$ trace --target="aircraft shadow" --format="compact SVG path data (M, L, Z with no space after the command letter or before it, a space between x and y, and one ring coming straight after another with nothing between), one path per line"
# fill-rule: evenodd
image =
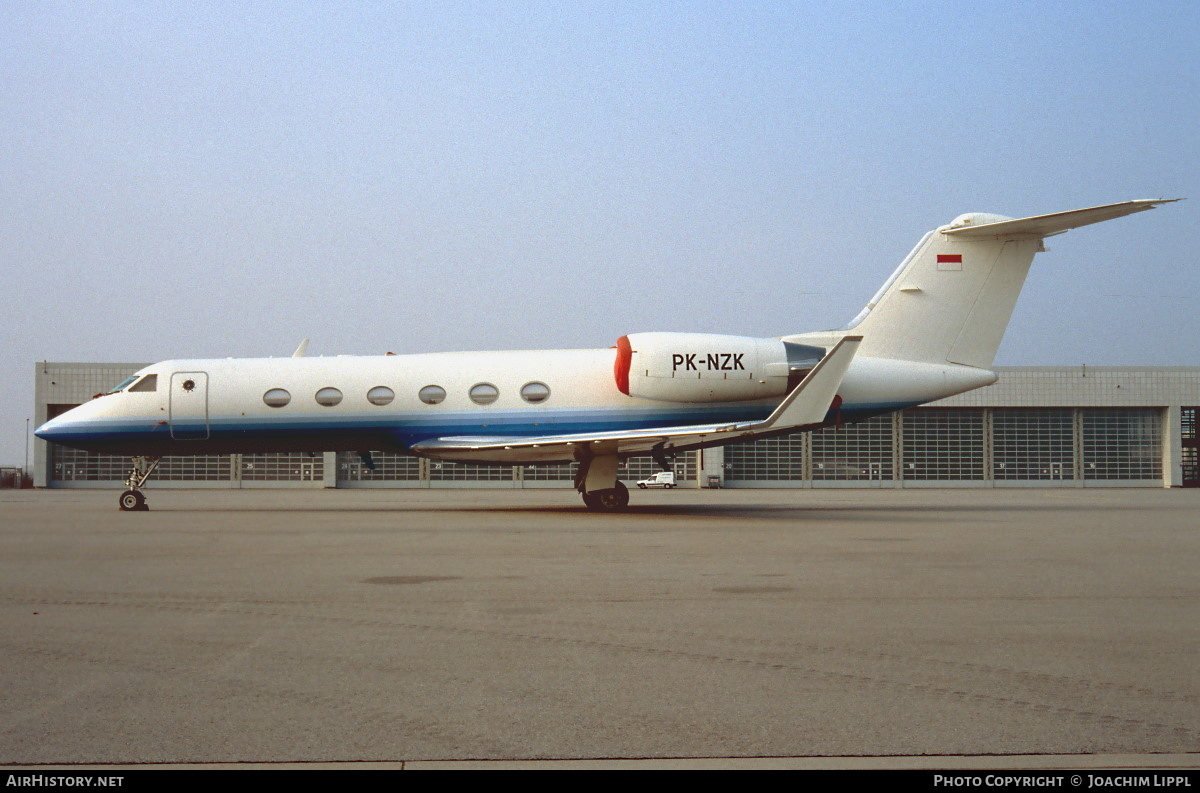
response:
M950 516L979 520L990 514L1078 512L1078 505L1000 505L992 503L973 505L945 505L941 506L888 504L875 506L846 504L763 505L743 504L739 505L687 504L637 505L615 513L592 512L583 506L504 505L486 506L463 506L396 503L385 507L375 504L358 506L348 505L333 507L287 506L232 508L227 506L172 508L157 509L153 511L210 513L215 512L250 513L408 514L418 512L464 515L519 516L560 516L602 522L643 518L682 518L715 520L748 519L777 520L791 518L845 518L886 516L889 521L925 521L945 519ZM1143 511L1139 506L1105 505L1105 511Z

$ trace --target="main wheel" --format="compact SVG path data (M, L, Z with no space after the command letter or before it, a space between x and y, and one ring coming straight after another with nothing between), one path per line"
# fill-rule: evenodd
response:
M145 497L140 491L131 489L123 492L119 497L119 508L123 511L143 511L147 510L145 503Z
M590 509L598 511L617 511L626 508L629 502L629 495L627 487L618 480L615 488L595 491L583 494L585 505Z

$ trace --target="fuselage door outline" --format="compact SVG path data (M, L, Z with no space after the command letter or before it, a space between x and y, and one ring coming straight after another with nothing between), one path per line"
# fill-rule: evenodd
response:
M170 432L173 440L207 440L210 436L208 408L208 373L203 371L172 372L168 402Z

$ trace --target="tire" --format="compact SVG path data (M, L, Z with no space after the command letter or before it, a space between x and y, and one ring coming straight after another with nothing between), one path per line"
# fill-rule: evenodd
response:
M611 512L623 510L629 505L629 493L627 487L622 483L618 481L615 488L595 491L583 494L585 505L590 509L603 512Z
M123 492L119 497L119 507L121 511L144 511L148 510L145 501L145 496L139 491L130 489Z

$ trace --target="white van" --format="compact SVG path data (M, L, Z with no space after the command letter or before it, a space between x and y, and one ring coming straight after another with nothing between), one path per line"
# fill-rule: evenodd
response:
M669 489L676 487L675 475L674 472L660 472L647 479L637 481L637 487L641 489L660 487Z

